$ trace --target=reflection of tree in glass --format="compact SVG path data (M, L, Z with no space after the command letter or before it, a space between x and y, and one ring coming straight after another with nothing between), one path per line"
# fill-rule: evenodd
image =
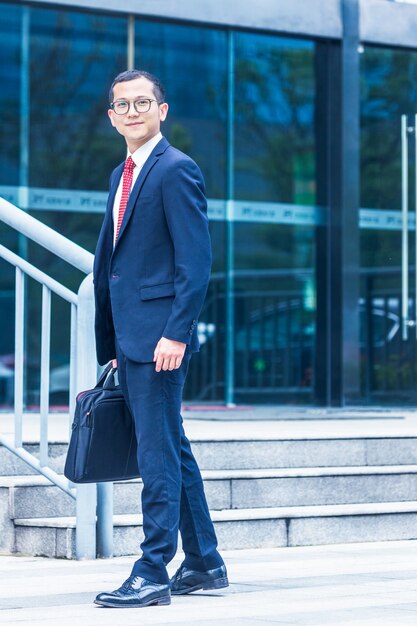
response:
M124 150L123 142L117 143L107 118L107 88L113 77L125 63L125 42L118 32L123 21L80 14L50 11L35 11L34 16L30 71L31 130L30 181L32 186L83 189L106 189L109 174L116 163L123 158Z
M401 114L414 115L417 111L417 54L406 51L367 47L361 59L361 207L400 210L401 204ZM400 269L401 259L400 232L396 231L382 230L362 230L361 235L361 262L363 267L383 267ZM412 179L413 156L410 150L410 181ZM410 184L410 206L414 205L412 198L414 191Z
M179 122L175 122L170 126L169 133L169 139L170 143L178 149L182 151L187 154L190 154L193 145L193 141L189 131L184 125Z
M2 148L0 159L0 184L9 185L18 183L19 175L19 131L20 127L19 116L19 111L18 90L13 94L7 94L5 99L1 98L0 115L2 122L0 125L0 145Z
M315 199L314 172L314 87L313 47L284 47L272 46L268 47L264 41L258 45L237 51L236 74L236 145L237 195L241 198L272 201L314 203Z
M7 185L13 185L18 184L19 176L19 144L20 122L19 118L20 110L20 69L19 65L21 54L21 14L22 8L8 5L0 14L0 80L1 84L0 113L0 184Z
M361 72L361 207L399 209L401 201L401 138L400 134L401 114L417 114L417 54L405 51L367 47L362 57Z

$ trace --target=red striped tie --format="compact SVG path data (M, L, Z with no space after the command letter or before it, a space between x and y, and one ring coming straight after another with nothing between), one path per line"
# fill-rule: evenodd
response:
M117 240L120 230L124 215L127 205L132 184L133 176L133 172L135 165L133 159L129 156L125 162L123 174L122 193L119 207L116 234L115 240Z

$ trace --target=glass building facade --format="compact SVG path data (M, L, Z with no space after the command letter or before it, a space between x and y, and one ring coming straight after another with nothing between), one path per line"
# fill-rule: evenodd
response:
M155 73L166 86L169 115L162 129L169 141L195 159L203 171L206 183L213 250L212 278L198 328L202 351L192 359L185 395L188 402L316 405L336 403L381 404L415 403L417 399L415 337L401 338L401 115L417 113L417 52L385 46L363 45L359 51L360 143L360 205L357 212L359 259L357 270L359 289L355 310L347 312L359 329L357 352L358 389L352 398L331 399L329 366L337 323L329 312L329 273L333 262L327 232L335 215L332 168L336 142L328 127L343 123L335 113L338 73L333 64L340 56L339 44L328 37L297 36L243 27L226 27L158 17L53 6L0 2L0 115L0 195L93 253L103 216L110 172L125 156L125 144L107 121L108 89L115 75L130 65ZM14 275L8 264L0 260L0 405L7 408L12 402ZM53 332L51 362L51 404L68 403L69 313L58 301L53 306ZM38 405L40 293L30 282L27 289L27 314L30 320L26 346L26 406ZM0 240L74 290L81 276L37 246L26 242L0 223ZM414 237L410 226L410 259L414 254ZM415 309L415 292L411 292L410 309Z
M360 229L361 302L368 303L368 312L376 321L371 325L364 320L362 341L368 345L368 349L363 351L362 381L364 394L378 403L388 396L392 403L415 402L417 385L415 264L416 260L415 215L410 215L407 235L408 253L411 265L409 302L410 326L407 339L403 338L401 312L403 295L401 270L403 249L400 211L402 200L402 155L404 148L401 138L401 117L406 115L411 128L417 112L417 51L367 46L361 56L361 199L363 222L369 222L369 227ZM413 137L414 148L409 150L408 168L410 180L408 201L410 207L415 207L416 189L415 160L417 143ZM366 337L373 331L372 340Z

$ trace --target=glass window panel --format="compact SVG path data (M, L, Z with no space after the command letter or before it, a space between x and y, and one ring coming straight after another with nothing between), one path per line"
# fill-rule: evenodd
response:
M400 129L402 114L415 115L417 111L417 53L406 50L366 47L361 57L361 206L370 208L399 209L401 202L401 140ZM413 191L410 187L410 199Z
M236 63L235 134L236 198L302 204L315 204L314 112L315 89L314 80L314 44L308 41L294 40L255 34L237 33L235 37L236 45Z
M374 228L361 229L361 373L363 401L386 405L415 404L417 398L416 335L414 326L409 326L409 339L403 339L402 304L403 297L401 272L402 252L401 214L402 192L401 149L401 115L409 115L409 125L414 125L414 117L417 112L417 53L409 50L366 46L361 57L361 207L372 209ZM410 225L408 238L409 250L409 314L412 325L416 315L415 272L415 228ZM409 157L409 209L414 214L414 181L416 163L414 147L415 136L410 134ZM395 212L387 215L388 210Z
M162 80L167 92L167 98L170 108L167 119L161 130L173 145L191 156L201 168L205 178L208 196L212 198L224 198L226 182L226 130L227 108L227 41L225 32L187 26L136 20L136 66L157 75Z
M31 15L30 80L30 185L36 187L103 190L108 188L108 177L114 166L123 159L125 148L115 140L114 131L108 120L108 89L115 75L126 68L127 19L59 10L32 9Z
M0 4L0 80L1 84L0 113L1 120L0 129L0 185L16 185L19 181L19 153L20 115L20 67L22 36L22 8L9 4Z
M236 222L234 226L235 318L235 397L237 401L262 403L281 402L310 403L313 399L313 374L315 327L315 224L285 224L273 219L269 223L249 222ZM249 33L235 33L235 198L256 206L260 202L312 205L316 204L315 167L315 100L314 43Z
M22 8L12 4L0 4L0 80L1 84L0 97L0 185L12 186L19 184L20 148L20 72L22 37ZM0 409L10 409L13 403L14 389L14 313L15 301L14 286L15 272L14 267L0 259ZM4 224L0 223L0 239L2 244L16 253L19 246L19 242L15 232Z

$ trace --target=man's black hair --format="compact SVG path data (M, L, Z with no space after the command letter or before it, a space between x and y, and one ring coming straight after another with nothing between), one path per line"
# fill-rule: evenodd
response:
M134 80L138 78L145 78L153 84L153 93L159 105L165 102L166 94L165 89L160 80L154 75L145 71L133 69L134 70L128 70L121 73L116 76L110 88L109 95L109 102L112 103L114 96L114 86L119 83Z

